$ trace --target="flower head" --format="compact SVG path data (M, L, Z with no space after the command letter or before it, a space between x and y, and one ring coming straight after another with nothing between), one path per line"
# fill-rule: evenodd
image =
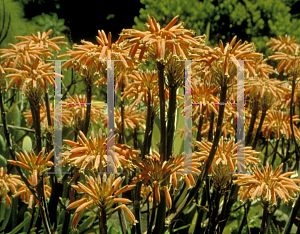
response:
M45 155L45 148L43 148L41 152L36 156L36 155L32 149L31 152L27 153L24 149L23 153L16 153L17 158L21 161L7 160L7 161L14 165L19 166L24 168L33 176L32 181L33 188L34 187L36 187L40 180L42 175L46 172L49 171L51 166L53 166L53 162L51 161L50 160L54 153L54 149L47 155Z
M115 178L112 174L108 176L104 173L102 177L99 173L97 176L86 176L85 179L86 183L84 184L78 181L78 185L72 185L76 190L85 195L82 199L75 201L68 206L67 209L73 209L77 207L75 216L72 223L72 227L75 228L78 223L80 214L87 208L94 206L100 211L102 209L108 210L115 203L122 203L123 205L116 207L123 209L126 213L132 223L135 223L136 221L133 214L129 209L124 207L124 204L127 204L131 202L128 198L117 198L122 193L132 189L136 185L127 185L119 189L119 187L122 183L126 177L119 177Z
M16 193L17 189L18 186L22 186L23 184L24 183L20 180L20 176L16 175L7 174L7 169L2 167L0 167L0 203L1 203L3 198L5 198L7 207L9 207L11 203L11 202L10 198L8 194L9 192Z
M38 201L31 192L26 185L22 182L22 184L20 188L18 190L13 196L14 197L20 196L22 200L24 203L28 204L28 207L32 209L33 205L38 204ZM44 195L46 199L50 197L51 191L51 187L46 184L50 177L49 176L45 178L44 179ZM34 186L35 180L34 175L32 175L28 177L28 181L31 186ZM32 188L35 190L36 192L36 188Z
M300 191L300 187L295 184L300 183L300 179L292 179L287 177L294 174L294 172L287 172L285 173L281 172L283 165L282 163L273 173L272 168L267 162L266 168L262 167L261 171L257 166L253 166L253 175L241 174L237 174L238 179L233 182L241 186L240 191L240 197L243 201L247 198L253 200L258 197L260 197L265 201L272 202L273 205L276 205L277 201L277 197L280 197L285 203L292 199L296 196L296 192Z

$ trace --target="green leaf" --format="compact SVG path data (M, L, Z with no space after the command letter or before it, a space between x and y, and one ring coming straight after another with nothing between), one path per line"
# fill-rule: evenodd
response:
M0 167L6 167L7 165L7 161L5 157L0 154Z
M9 220L11 212L11 205L7 210L6 208L5 215L5 216L2 224L0 230L0 232L4 230L5 230L5 228Z
M176 232L180 230L182 230L187 228L192 224L188 224L186 225L181 227L174 230L174 232Z
M30 222L27 222L24 226L22 231L26 233L27 233L30 226ZM31 212L26 211L24 214L24 219L25 221L28 217L32 217L33 216L29 213Z
M6 149L6 144L4 139L2 135L0 135L0 154L5 155Z
M5 199L1 201L0 202L0 207L1 205L0 214L0 224L3 219L4 219L6 211L6 200Z
M25 136L23 140L22 147L22 149L27 151L28 152L32 150L32 141L30 137L29 136Z
M91 216L89 217L83 221L83 222L78 228L79 232L82 232L83 231L94 222L95 218L95 216Z

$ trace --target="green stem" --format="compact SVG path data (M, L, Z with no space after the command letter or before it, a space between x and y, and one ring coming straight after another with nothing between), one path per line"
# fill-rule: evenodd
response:
M46 203L44 197L44 192L43 185L44 181L43 180L43 176L37 186L38 200L39 208L42 219L44 225L45 231L46 229L47 234L52 234L50 227L49 216L47 216L46 209Z
M210 215L209 220L209 225L208 234L212 234L215 233L218 222L219 222L218 217L218 213L220 202L221 197L220 190L218 189L214 189L213 199L213 203L210 210L209 211Z
M34 125L36 138L37 142L36 153L37 155L42 149L42 144L41 133L40 116L40 106L38 102L34 102L30 100L29 100L31 111L33 119L33 123Z
M244 208L244 212L243 219L239 228L238 234L241 234L244 227L247 222L247 217L250 209L251 203L248 199L246 206L245 204Z
M211 142L212 142L213 138L213 132L214 118L214 113L215 112L211 111L210 116L210 126L208 134L208 141Z
M258 111L258 102L256 101L254 101L254 106L252 107L251 118L249 129L245 140L245 146L249 146L251 142L253 132L256 119Z

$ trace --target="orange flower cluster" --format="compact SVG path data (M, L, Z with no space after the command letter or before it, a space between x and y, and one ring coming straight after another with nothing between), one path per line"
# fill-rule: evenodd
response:
M94 206L99 210L98 216L103 215L107 215L100 213L101 209L107 210L115 203L124 203L121 205L114 209L122 208L126 213L129 219L132 223L136 223L135 217L128 207L124 205L132 202L126 198L118 198L118 195L122 194L122 193L132 189L136 185L127 185L119 189L119 188L126 177L119 177L115 178L111 173L110 177L105 174L102 176L98 174L98 176L85 176L86 185L78 181L78 185L72 185L75 189L81 193L85 194L83 198L72 203L66 209L73 209L77 207L75 215L72 222L72 226L74 229L77 225L81 214L85 209Z
M222 137L221 137L214 160L210 168L209 172L211 173L213 169L214 165L218 165L221 161L225 163L226 165L230 166L230 172L233 173L236 171L235 165L237 164L237 151L238 145L236 142L235 145L232 138L229 142L226 142L224 138ZM211 142L200 142L196 141L195 145L199 148L199 152L194 152L194 155L198 157L199 161L204 161L204 165L205 164L211 150L212 144ZM254 165L260 162L260 161L257 157L261 153L251 149L251 147L245 147L245 162L246 166L250 164Z
M290 172L282 173L281 170L284 164L282 164L272 173L272 167L267 162L266 168L262 167L261 171L257 166L254 166L252 171L254 175L237 174L238 179L233 182L241 186L239 194L240 194L240 199L244 201L247 197L251 200L261 197L265 201L272 202L273 206L277 204L277 197L280 197L286 203L296 196L296 192L300 192L300 187L295 184L300 183L300 179L292 179L287 177L294 174L294 172Z
M16 193L17 188L18 186L22 186L24 183L20 180L20 176L17 175L7 174L7 169L2 167L0 169L0 203L1 203L3 198L5 198L6 202L6 206L9 207L11 203L11 202L10 198L8 194L9 192Z
M279 139L283 136L287 138L287 139L291 139L292 134L292 130L290 126L290 117L289 113L282 111L270 110L267 115L262 127L262 131L264 135L267 139L270 139L271 135L271 133L275 133L277 139ZM300 139L300 132L296 125L294 123L293 126L295 134L296 139ZM298 116L294 115L296 116L293 116L293 122L298 122L299 120Z
M155 197L156 202L159 203L160 201L160 191L161 189L165 192L166 202L169 208L172 206L172 202L168 187L162 185L162 183L168 179L173 182L173 186L176 187L178 183L177 178L178 177L177 173L181 173L180 178L184 174L185 181L189 188L194 184L194 179L192 174L185 175L184 172L184 163L191 165L191 169L193 173L200 173L198 161L194 158L184 159L184 155L178 156L173 155L169 161L162 161L162 158L160 154L153 149L154 155L150 155L143 159L139 159L133 160L133 164L141 170L138 176L134 177L132 184L134 184L141 180L144 180L144 184L147 185L149 184L152 188L153 193Z
M158 24L153 16L152 19L149 15L147 18L148 23L146 25L150 31L141 31L133 29L124 29L120 35L125 38L130 38L129 42L132 46L129 55L132 59L136 54L140 46L141 48L139 55L139 60L142 60L144 56L149 57L149 56L160 62L166 62L166 58L169 53L173 56L179 57L181 59L185 59L187 58L192 46L197 47L204 43L205 37L202 36L192 37L195 33L194 31L183 28L183 22L175 25L178 20L179 16L175 16L168 24L165 28L161 28L159 22Z
M32 82L34 88L38 83L46 90L47 87L45 83L54 84L54 76L55 78L54 67L51 63L45 63L44 59L52 57L54 55L50 52L52 48L56 54L60 49L58 45L65 45L68 43L63 41L57 41L65 38L61 36L57 37L49 38L50 33L51 35L52 30L47 31L49 32L38 33L38 35L31 34L31 36L17 36L16 38L20 40L26 40L16 43L18 44L9 44L13 49L0 49L0 53L3 53L0 57L5 59L3 63L5 66L4 70L12 73L5 76L8 78L12 78L7 88L9 89L16 83L19 89L22 83L22 92L24 93L27 85Z
M24 150L23 153L16 153L17 158L21 161L10 160L6 160L11 164L25 168L33 177L32 178L32 186L35 188L40 181L41 177L45 172L49 171L51 166L53 166L53 162L51 161L50 160L54 153L54 149L47 155L45 155L45 148L43 148L41 152L36 156L36 155L32 149L28 154L26 150Z

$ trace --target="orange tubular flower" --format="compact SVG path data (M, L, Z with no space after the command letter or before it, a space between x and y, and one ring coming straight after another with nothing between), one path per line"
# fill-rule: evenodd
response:
M11 80L7 88L9 90L16 82L17 84L17 88L20 88L21 84L23 84L22 91L23 95L25 92L26 88L28 84L33 83L33 87L36 87L38 82L45 90L47 89L46 82L52 85L54 84L55 73L54 72L54 66L50 63L45 63L41 62L37 59L36 59L32 67L24 64L23 68L24 70L13 68L4 68L5 71L11 72L11 74L6 75L7 78L11 78Z
M212 172L214 165L220 163L218 162L223 161L226 165L230 166L230 168L231 172L235 172L235 166L237 162L237 150L238 144L236 143L234 144L232 138L228 143L223 139L225 138L221 137L217 151L210 169L210 172ZM193 154L198 157L199 162L200 161L204 161L204 165L205 164L211 150L212 144L211 142L200 142L196 141L196 145L200 151L198 152L194 152ZM250 164L256 164L261 161L256 157L261 153L255 151L250 148L252 147L245 147L245 164L246 166Z
M140 110L137 110L133 105L129 106L129 105L125 107L124 112L124 125L125 129L131 128L130 129L133 131L137 125L138 126L141 127L144 131L145 129L145 125L142 123L145 123L145 119L146 119L145 113ZM117 125L120 130L121 128L122 121L121 118L121 111L120 109L116 109L115 114L115 122ZM105 124L106 126L106 121Z
M34 206L32 205L38 204L38 201L31 192L26 185L22 182L22 185L18 190L13 196L14 197L20 196L23 202L27 204L28 204L28 208L32 208ZM46 178L44 178L44 193L45 199L49 198L51 194L51 187L50 187L46 184L50 177L49 176ZM34 175L28 177L28 181L31 186L34 186ZM35 187L34 190L36 190Z
M3 198L5 198L6 202L6 206L9 207L11 203L11 202L10 198L8 194L11 190L12 193L16 193L16 187L18 186L22 186L23 184L24 183L20 180L20 176L16 175L7 174L7 169L2 167L0 169L0 203L1 203Z
M207 46L202 49L195 48L193 50L195 54L190 55L190 59L191 58L198 60L191 63L192 67L196 66L199 62L203 63L205 67L204 71L210 69L213 74L215 82L220 86L225 83L235 85L237 80L232 78L236 76L236 71L238 63L237 59L238 60L247 60L261 57L262 54L255 52L255 47L253 43L244 42L244 43L240 40L236 43L237 36L235 36L230 43L227 43L225 48L222 41L219 42L219 46L213 49ZM256 73L253 67L249 61L244 61L245 68L249 71L251 75L255 75Z
M152 188L153 193L155 197L156 202L159 203L160 201L160 190L163 189L166 194L166 199L167 204L171 205L170 197L165 188L161 186L161 183L170 177L170 181L173 181L173 185L177 188L177 178L176 173L184 173L184 161L185 163L184 155L178 156L173 155L169 160L163 162L160 154L153 149L154 155L146 156L146 158L142 160L140 159L133 160L134 165L136 165L140 170L140 174L134 178L132 184L134 184L141 180L144 180L144 184L147 185L149 184ZM192 172L200 173L200 170L198 168L199 164L194 158L186 159L186 163L191 165ZM192 186L194 182L193 178L189 177L185 180Z
M18 166L25 168L33 177L32 182L33 187L36 187L39 182L42 175L44 173L50 170L50 167L53 166L53 162L51 161L50 160L54 153L54 149L47 155L45 155L45 148L43 148L41 152L36 156L33 150L29 153L27 153L24 149L23 153L18 154L17 152L16 155L20 161L8 160L7 161L12 164Z
M133 69L135 66L134 62L130 60L127 56L129 49L123 49L123 47L126 47L127 42L123 40L123 37L119 37L119 39L114 43L111 42L112 36L110 32L107 37L103 30L98 30L98 36L96 36L96 39L99 44L97 45L92 43L88 41L82 40L83 45L74 45L73 50L69 50L66 54L58 56L59 58L72 57L61 66L67 69L72 67L83 75L93 75L91 76L105 75L94 82L99 86L106 83L106 76L107 60L122 60L120 61L115 61L115 71L126 71L129 69Z
M57 53L62 49L57 45L67 45L67 42L63 41L59 41L57 40L61 40L66 38L63 36L59 36L51 38L49 38L50 33L51 35L52 29L51 29L46 32L41 33L37 31L37 35L31 34L31 36L17 36L14 38L21 40L25 40L24 42L20 42L16 44L21 45L34 44L37 48L41 48L46 49L51 48L53 49L55 53Z
M290 117L289 113L281 111L271 110L269 110L262 127L262 131L265 137L269 139L270 139L271 134L272 132L276 134L276 138L279 139L283 136L287 138L285 139L290 139L292 135L292 131L290 125ZM296 139L300 139L300 132L296 125L294 123L293 128L294 126L295 137ZM296 116L293 116L293 122L298 122L299 120L298 116L294 115Z
M279 36L279 40L275 38L271 38L271 41L266 44L266 45L271 47L270 50L281 52L288 54L294 54L292 53L296 50L296 46L297 46L294 36L293 38L289 37L291 36L285 35L285 37Z
M70 97L64 101L68 103L68 104L63 106L62 111L62 117L63 115L66 121L65 122L68 126L72 126L75 129L76 133L80 129L82 129L82 125L85 121L87 105L86 106L87 99L85 95L75 95L74 97ZM105 103L102 104L104 105L100 104L91 105L91 121L92 121L96 124L98 123L97 120L101 119L103 124L107 123L106 117L107 119L107 115L103 112L105 111L107 107ZM92 97L92 102L94 101L94 97Z
M153 16L152 19L149 15L147 18L148 24L145 25L148 27L149 31L141 31L133 29L124 29L120 35L125 38L131 38L128 43L132 45L129 54L130 57L134 57L137 53L139 46L141 49L139 55L139 60L143 59L144 55L152 57L156 60L166 62L166 58L168 54L168 51L170 51L172 55L180 58L185 60L190 52L191 46L199 46L204 42L205 36L192 37L195 33L194 31L182 28L183 22L178 23L180 24L175 25L178 20L179 15L177 15L168 23L166 27L161 28L159 22L158 24Z
M79 200L75 201L68 206L67 209L73 209L77 207L75 216L72 222L72 227L75 229L78 223L80 214L86 209L91 207L95 205L99 212L98 216L103 215L100 212L101 209L107 210L112 207L113 203L123 203L123 204L114 209L122 208L125 211L130 221L134 224L136 223L135 217L132 213L124 204L127 204L131 202L128 198L117 198L122 193L130 190L136 185L127 185L119 189L119 187L122 183L126 177L118 177L115 179L114 175L107 176L105 173L102 177L98 173L98 177L86 176L85 177L86 182L85 185L78 181L78 185L72 185L76 190L80 192L85 194L83 198Z
M5 61L7 65L7 67L11 67L17 69L22 68L24 64L25 65L29 65L35 61L41 59L39 58L43 56L48 57L54 56L46 49L37 47L36 45L30 45L29 42L25 45L20 45L17 43L16 45L8 43L14 49L0 49L0 53L4 53L0 57L1 59L5 58L6 60Z
M93 132L88 140L84 134L80 130L78 139L79 143L74 142L70 140L63 140L67 144L73 146L71 149L64 152L63 155L69 161L71 166L79 167L82 173L85 169L92 169L101 172L105 172L106 170L107 159L106 138L106 134L102 132L100 128L98 134L95 136ZM115 164L118 169L121 165L120 163L121 161L124 165L128 165L128 160L126 160L124 156L120 154L116 154L114 160L115 158Z
M282 164L272 173L272 167L267 162L266 168L263 167L260 171L257 166L253 167L253 175L241 174L237 174L238 179L233 182L241 186L239 194L240 194L240 199L244 201L247 197L251 200L261 197L265 201L272 202L273 206L277 204L277 197L279 197L286 203L291 200L296 196L295 192L299 192L300 188L296 183L300 183L300 179L292 179L287 177L294 174L294 172L288 172L284 173L280 172L284 164Z

